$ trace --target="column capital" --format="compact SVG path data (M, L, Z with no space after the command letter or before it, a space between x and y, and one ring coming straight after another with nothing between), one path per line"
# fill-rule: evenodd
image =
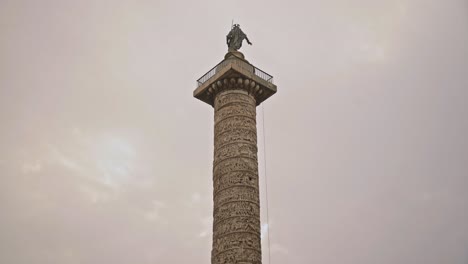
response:
M244 59L242 53L236 54L230 52L224 57L226 58L204 75L197 81L197 87L193 93L195 97L213 106L215 96L218 93L225 90L244 90L253 96L256 101L256 105L258 105L277 92L277 87L273 83L273 77L270 75L257 68Z

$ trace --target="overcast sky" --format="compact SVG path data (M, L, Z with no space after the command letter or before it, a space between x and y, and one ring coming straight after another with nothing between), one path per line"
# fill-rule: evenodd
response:
M0 264L47 264L210 263L212 208L213 108L192 97L196 80L222 59L226 52L225 38L233 18L253 42L253 46L244 45L242 51L251 63L274 76L279 92L258 107L262 218L263 263L328 264L467 264L468 260L468 6L467 0L257 1L126 1L0 0ZM268 183L269 221L266 217L265 178Z

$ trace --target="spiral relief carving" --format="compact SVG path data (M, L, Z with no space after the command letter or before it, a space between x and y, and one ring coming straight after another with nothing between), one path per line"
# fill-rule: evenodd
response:
M257 144L256 125L256 95L260 91L257 84L248 79L238 78L227 78L216 82L210 87L214 102L215 115L213 179L214 193L214 212L213 237L212 264L244 263L261 264L260 217L260 208L258 178Z

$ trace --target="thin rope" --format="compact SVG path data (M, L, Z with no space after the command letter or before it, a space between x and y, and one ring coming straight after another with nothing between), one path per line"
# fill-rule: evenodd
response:
M263 135L263 142L264 162L264 166L265 184L266 204L267 224L268 245L268 263L271 264L271 254L270 239L270 235L269 214L269 209L268 194L267 173L267 166L266 161L267 163L266 155L266 151L265 122L265 113L264 106L262 103L262 123L263 131L262 129Z

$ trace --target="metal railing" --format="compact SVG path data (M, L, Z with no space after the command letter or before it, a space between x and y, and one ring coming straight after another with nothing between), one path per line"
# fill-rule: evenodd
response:
M225 61L222 61L219 63L210 70L205 74L197 80L197 87L201 86L201 85L207 81L216 74L218 67ZM222 68L221 66L220 68Z
M216 74L217 70L222 69L225 65L221 65L227 61L222 61L219 63L197 80L197 87L201 86L201 85L207 81ZM260 78L268 82L273 83L273 76L272 76L256 67L252 65L253 67L254 74Z
M265 72L261 70L256 67L254 67L254 74L264 80L268 82L273 83L273 76L272 76Z

